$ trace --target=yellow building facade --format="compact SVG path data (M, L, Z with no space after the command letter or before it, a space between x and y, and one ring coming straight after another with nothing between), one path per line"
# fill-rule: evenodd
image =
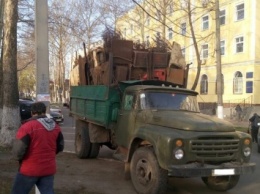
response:
M153 46L158 39L164 40L170 46L173 41L180 43L187 64L191 62L188 81L188 88L192 88L198 69L198 64L188 16L190 13L194 32L200 55L200 59L202 63L200 74L196 91L200 94L199 101L213 103L218 101L216 91L216 80L217 76L216 59L216 38L215 33L216 29L215 4L208 0L182 0L178 1L170 0L146 0L139 5L117 20L117 28L124 38L133 40L140 43L144 43L147 47ZM260 13L256 10L260 10L260 1L256 0L219 0L220 13L219 17L220 27L221 68L223 77L223 101L224 105L241 103L260 105L260 43Z

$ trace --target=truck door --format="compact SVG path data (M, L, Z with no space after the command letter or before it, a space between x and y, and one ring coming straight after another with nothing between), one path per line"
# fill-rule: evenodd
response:
M117 123L117 127L115 131L116 137L116 141L119 146L128 147L129 143L131 140L132 135L134 132L136 116L137 112L135 108L136 104L136 94L132 93L126 93L124 96L123 100L119 113Z

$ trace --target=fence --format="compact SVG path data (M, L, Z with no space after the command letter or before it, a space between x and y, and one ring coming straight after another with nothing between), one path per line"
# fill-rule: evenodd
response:
M238 104L241 106L242 110L242 119L248 117L250 108L251 107L253 106L252 102L253 98L253 96L249 96L249 97L244 99L228 100L223 101L224 115L229 118L232 119L233 119L237 117L237 114L235 110L236 105ZM216 115L217 105L217 103L215 102L198 102L199 106L202 113L210 115Z
M224 107L229 109L229 114L228 114L230 119L233 119L238 117L237 113L235 109L236 105L238 105L239 104L242 109L241 119L243 120L243 119L247 118L250 113L250 107L251 107L254 105L252 104L253 100L253 96L249 96L248 98L243 99L229 100L223 101L223 104L226 106Z

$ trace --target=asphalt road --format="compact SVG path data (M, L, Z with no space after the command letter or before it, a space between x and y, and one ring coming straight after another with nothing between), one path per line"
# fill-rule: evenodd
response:
M169 178L168 189L167 194L219 194L220 192L212 191L207 188L200 178ZM242 175L238 184L236 187L226 192L222 192L220 193L227 194L258 194L260 189L260 170L257 165L254 174ZM65 139L65 152L74 152L74 139L75 123L72 117L68 117L69 110L65 108L62 109L64 116L64 122L61 126ZM101 149L99 154L98 159L103 159L107 160L112 163L119 163L113 157L113 151L104 146ZM257 153L257 146L255 143L253 146L253 154L250 161L257 163L255 164L260 164L260 154ZM115 168L115 171L119 170ZM92 161L95 162L95 160Z

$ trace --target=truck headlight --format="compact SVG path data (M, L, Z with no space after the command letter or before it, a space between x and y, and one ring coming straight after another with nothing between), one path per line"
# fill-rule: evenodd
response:
M247 157L251 155L251 151L250 147L245 147L243 151L244 156Z
M176 159L180 160L181 159L184 157L184 151L182 149L178 149L176 150L175 150L174 154Z

